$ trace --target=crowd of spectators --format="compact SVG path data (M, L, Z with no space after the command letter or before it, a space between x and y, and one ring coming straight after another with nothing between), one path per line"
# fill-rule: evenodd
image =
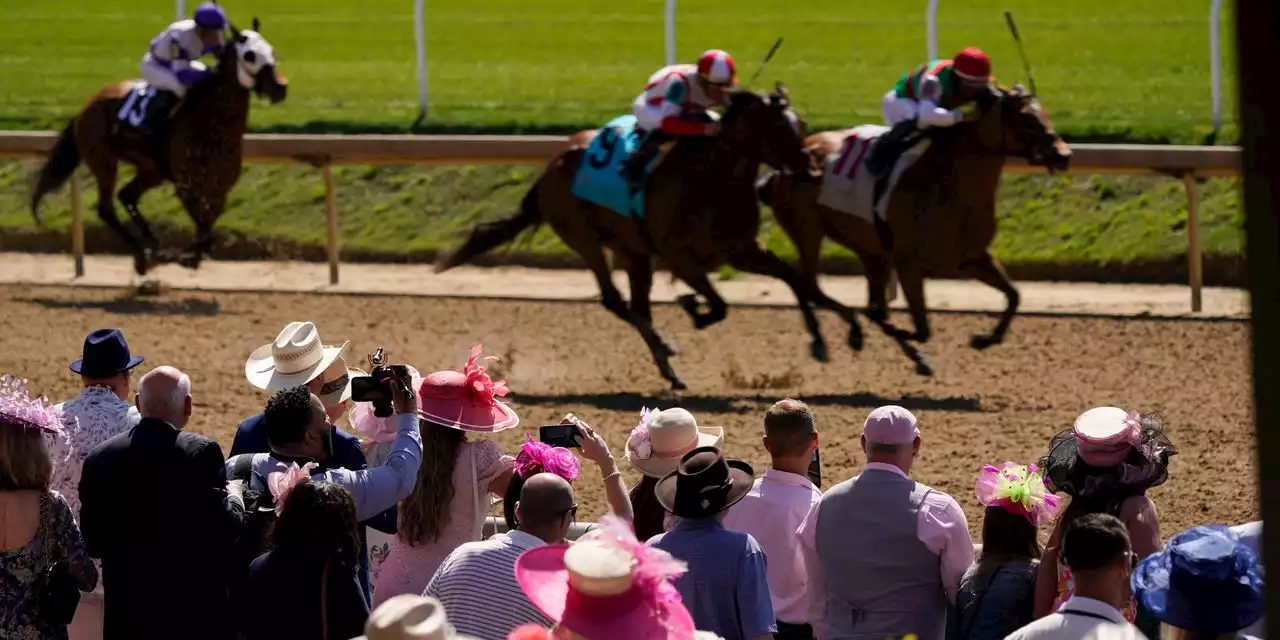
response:
M1262 637L1263 585L1259 549L1261 523L1200 525L1164 540L1149 490L1167 481L1169 457L1178 453L1155 417L1108 406L1091 408L1051 440L1037 462L976 465L973 496L952 496L912 479L924 440L918 418L901 406L882 406L868 412L861 436L862 471L822 491L814 482L820 435L813 412L797 398L778 401L763 415L760 444L771 464L760 472L725 451L724 427L703 425L685 408L644 409L621 453L643 480L629 490L608 442L572 413L564 418L579 452L530 439L511 455L483 436L519 426L504 382L492 380L476 346L461 370L417 371L388 384L390 414L352 399L352 380L367 373L346 367L346 343L328 347L312 322L293 322L248 356L243 374L251 387L265 393L263 411L241 422L227 458L217 442L186 430L196 406L190 377L174 366L156 366L134 381L141 364L118 328L93 331L69 369L84 382L80 394L54 406L16 377L0 377L0 639L280 639L751 640L880 640L910 636L918 640L1082 640L1086 638L1197 640ZM571 540L580 508L574 486L601 482L608 513L584 534ZM984 506L980 545L971 539L961 499ZM499 501L505 528L485 538L485 519Z

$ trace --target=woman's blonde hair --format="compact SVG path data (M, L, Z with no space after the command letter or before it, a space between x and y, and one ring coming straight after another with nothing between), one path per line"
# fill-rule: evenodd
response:
M416 483L410 496L400 503L398 517L398 538L412 546L435 542L449 523L449 509L455 494L454 473L463 444L466 440L465 432L420 419L419 424L423 445L423 458Z
M53 468L53 463L42 430L7 424L0 424L0 490L8 491L23 490L49 490Z

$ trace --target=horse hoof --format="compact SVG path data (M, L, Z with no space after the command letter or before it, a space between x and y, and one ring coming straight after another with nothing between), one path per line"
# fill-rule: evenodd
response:
M864 338L861 332L857 331L858 332L850 332L848 340L848 344L851 349L856 352L862 352L864 345Z
M933 369L924 359L916 362L915 372L919 375L925 377L931 377L935 374Z
M1001 343L1003 339L984 334L976 334L971 337L970 344L971 347L977 350L984 350L990 347Z
M688 389L687 385L680 376L673 374L670 379L671 387L671 391L682 391Z
M888 317L887 311L882 307L872 306L867 308L865 315L872 321L878 323L886 322Z
M146 253L140 252L134 255L134 263L136 275L145 276L152 265L151 257L147 251Z
M197 254L187 253L189 254L184 254L178 258L178 263L182 266L189 269L198 269L201 262L201 257Z
M815 342L811 344L811 355L813 359L819 362L825 363L829 362L829 355L828 348L825 343L819 342Z

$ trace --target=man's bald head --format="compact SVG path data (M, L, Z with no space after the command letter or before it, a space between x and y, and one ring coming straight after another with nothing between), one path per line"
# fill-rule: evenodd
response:
M190 379L186 374L171 366L160 366L145 374L139 382L135 402L142 417L166 421L180 428L185 426L191 413Z
M520 494L519 501L516 506L520 529L532 532L542 530L555 525L575 506L573 489L568 481L552 473L539 473L526 480Z

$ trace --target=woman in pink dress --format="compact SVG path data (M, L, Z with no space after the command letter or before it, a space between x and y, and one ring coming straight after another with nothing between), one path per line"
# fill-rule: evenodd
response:
M1042 556L1040 569L1037 575L1035 616L1039 618L1055 611L1072 595L1073 585L1069 571L1057 562L1060 532L1077 517L1091 513L1105 513L1116 516L1126 524L1134 554L1139 560L1161 549L1158 520L1154 504L1147 495L1147 490L1166 482L1168 458L1179 452L1163 433L1160 422L1155 417L1112 407L1096 407L1080 415L1071 430L1062 431L1051 440L1049 453L1040 462L1046 485L1051 491L1068 494L1070 502L1059 518ZM1135 622L1137 615L1136 601L1124 612L1127 620Z
M419 398L420 425L424 457L413 493L399 505L397 535L391 540L386 558L374 579L373 607L399 594L420 595L443 560L462 543L481 539L484 519L489 510L490 494L503 496L513 474L514 458L503 455L495 442L467 439L467 433L493 433L517 426L520 420L511 408L495 399L508 393L504 381L492 382L484 367L478 364L481 346L473 347L464 371L438 371L414 382Z

